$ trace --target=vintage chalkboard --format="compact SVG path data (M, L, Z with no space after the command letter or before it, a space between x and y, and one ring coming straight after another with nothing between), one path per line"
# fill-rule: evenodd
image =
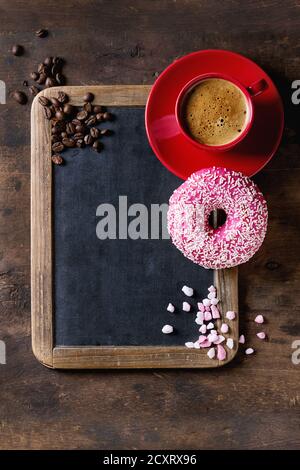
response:
M41 362L50 367L74 368L97 367L215 367L224 363L209 360L203 350L189 350L183 346L186 341L196 340L199 328L194 321L197 302L207 295L207 286L217 282L224 308L237 310L237 269L211 272L188 261L169 241L165 224L165 216L169 196L182 181L162 166L149 147L144 126L144 105L150 87L139 86L121 87L88 87L96 95L97 103L107 105L116 118L109 125L114 135L105 138L103 153L97 154L89 148L68 150L64 155L66 162L64 166L51 168L49 124L41 114L40 106L35 99L32 111L32 327L34 352ZM192 313L183 312L181 306L186 298L180 290L184 284L192 286L195 290ZM87 87L65 87L74 104L80 104ZM238 321L231 324L231 336L235 337L235 347L228 355L227 362L233 358L237 349ZM163 335L160 330L164 324L172 324L175 330L173 335ZM177 307L174 314L165 311L169 301ZM55 96L57 89L43 91L46 96Z

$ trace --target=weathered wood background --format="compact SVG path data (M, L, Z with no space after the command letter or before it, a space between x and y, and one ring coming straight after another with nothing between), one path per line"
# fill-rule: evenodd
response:
M22 82L46 55L63 55L67 61L65 69L69 84L151 84L159 73L176 57L203 48L226 48L245 54L265 68L278 85L285 101L286 127L282 145L273 161L255 178L268 200L270 215L269 231L262 249L252 260L240 269L240 319L242 332L253 339L256 355L248 358L240 352L234 363L220 370L203 371L57 372L44 369L32 356L30 340L30 127L30 106L22 107L8 100L7 105L0 105L0 336L7 346L7 365L0 365L0 448L130 448L134 449L149 448L300 448L300 367L291 363L292 341L300 338L300 168L299 164L300 108L291 104L291 82L300 77L300 2L289 0L222 1L214 0L92 1L76 0L65 2L2 0L0 4L0 77L10 90L22 87ZM258 312L267 318L268 343L255 340L256 326L252 320ZM24 45L27 53L22 57L11 56L10 49L15 42ZM40 27L49 28L51 33L47 39L36 39L33 32Z

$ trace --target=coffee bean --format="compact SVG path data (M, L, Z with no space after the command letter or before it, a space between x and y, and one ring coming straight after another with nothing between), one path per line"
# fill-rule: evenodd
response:
M65 145L61 142L55 142L52 146L52 151L55 153L59 153L63 151L65 147L63 146Z
M67 132L63 131L65 132L61 132L61 138L67 138L68 136Z
M57 85L56 81L52 78L51 77L47 77L45 84L45 86L51 88L49 87L53 87Z
M71 122L69 123L67 123L66 126L66 130L67 134L71 135L75 133L76 129L76 126Z
M46 119L50 120L52 118L53 114L53 113L50 107L44 107L43 110L44 110L44 114L46 118Z
M95 139L97 139L98 138L100 134L100 130L95 127L92 127L90 130L90 135Z
M58 100L57 98L53 97L51 97L50 100L53 105L58 108L59 108L61 104Z
M40 96L38 99L39 103L43 106L49 106L50 104L50 100L44 96Z
M58 73L55 75L55 79L58 85L64 85L66 82L65 76L60 73Z
M78 125L76 125L75 129L77 133L85 133L86 128L80 124ZM74 122L73 124L75 125Z
M40 90L35 86L33 85L29 87L29 92L30 90L31 95L36 96L39 92Z
M91 103L90 102L86 102L83 107L83 109L89 113L92 113L93 107Z
M23 86L28 87L28 81L26 80L23 81Z
M39 78L36 80L38 84L43 84L45 83L47 78L45 74L46 73L41 72L43 73L40 73Z
M51 142L54 143L58 142L60 141L60 137L57 135L52 135L51 138Z
M85 144L88 145L92 145L94 141L94 140L90 134L86 134L88 135L85 135L84 140Z
M102 143L99 141L95 141L93 144L92 149L93 147L93 150L99 153L100 153L103 147Z
M82 133L76 133L73 135L73 139L76 141L79 140L83 140L84 136Z
M107 136L112 134L113 132L109 129L100 129L100 135Z
M24 50L23 46L19 45L15 45L12 47L12 51L13 55L17 56L21 56L24 52Z
M65 118L65 113L63 111L59 110L57 112L56 110L55 117L58 121L63 121Z
M52 162L57 165L62 165L64 162L63 158L58 154L56 154L52 156Z
M48 31L45 29L40 29L36 31L35 34L36 36L40 38L44 38L48 35Z
M70 115L74 113L75 111L75 107L69 104L68 104L64 105L64 106L63 110L65 114Z
M86 102L92 102L94 99L94 94L90 92L88 92L84 95L83 100Z
M38 73L44 73L45 69L45 65L42 63L41 62L38 66L38 70L37 68Z
M95 114L102 113L103 111L103 107L99 105L95 105L97 106L94 106L93 110Z
M53 64L60 68L61 69L63 67L64 63L65 62L63 58L59 57L54 57L53 60Z
M18 103L22 105L25 105L27 102L27 97L25 93L21 91L16 91L12 94L12 98Z
M31 72L30 77L35 81L37 81L39 78L39 73L35 72Z
M96 120L99 122L103 122L104 120L104 113L97 113L96 116Z
M62 104L63 104L67 103L69 99L67 94L61 91L59 91L58 94L58 101Z
M63 145L66 147L70 148L75 147L76 144L74 140L70 138L63 138L62 141Z
M86 120L86 119L88 115L88 113L84 110L80 111L77 115L78 116L76 116L79 121L83 121Z
M78 139L76 142L76 146L80 148L83 148L85 145L85 143L83 139Z
M82 125L81 121L77 119L73 119L72 122L75 126L82 126Z
M48 66L52 66L53 62L53 58L51 57L46 57L43 63L45 64L43 65L50 67Z
M97 120L95 115L90 116L87 120L86 118L85 123L87 126L94 126L92 125L96 124Z
M113 119L113 115L111 113L107 112L106 111L103 115L104 120L108 121L112 121Z

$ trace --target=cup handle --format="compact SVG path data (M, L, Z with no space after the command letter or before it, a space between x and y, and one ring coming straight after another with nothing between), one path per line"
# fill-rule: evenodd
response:
M268 87L266 80L262 79L255 82L246 88L252 97L257 96L264 92Z

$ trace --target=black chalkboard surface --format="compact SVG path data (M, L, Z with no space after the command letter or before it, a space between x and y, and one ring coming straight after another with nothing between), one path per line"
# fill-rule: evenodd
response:
M213 283L213 273L190 262L174 247L169 239L161 239L167 228L151 224L151 205L167 204L171 194L182 182L161 164L150 149L144 128L144 107L110 107L116 118L109 126L115 134L102 140L106 148L99 155L88 148L68 150L66 154L66 166L54 168L54 199L53 203L54 241L54 278L55 344L67 346L106 345L183 345L186 341L197 338L198 328L194 321L196 302L206 295L208 286ZM131 215L142 207L144 223L132 232L140 231L145 239L133 239L126 235L127 228L136 216L129 216L119 223L119 217L124 217L124 210L119 208L120 196L122 205L126 202ZM96 215L97 207L103 204L110 204L110 236L116 235L116 239L98 239L96 232L97 224L104 218ZM193 287L197 293L191 301L194 307L191 313L182 312L182 302L187 299L181 291L183 284ZM163 335L160 330L164 324L174 325L175 333L171 335ZM167 312L166 307L170 301L177 307L174 314ZM101 206L100 212L104 214L105 207ZM144 215L148 210L148 218Z

